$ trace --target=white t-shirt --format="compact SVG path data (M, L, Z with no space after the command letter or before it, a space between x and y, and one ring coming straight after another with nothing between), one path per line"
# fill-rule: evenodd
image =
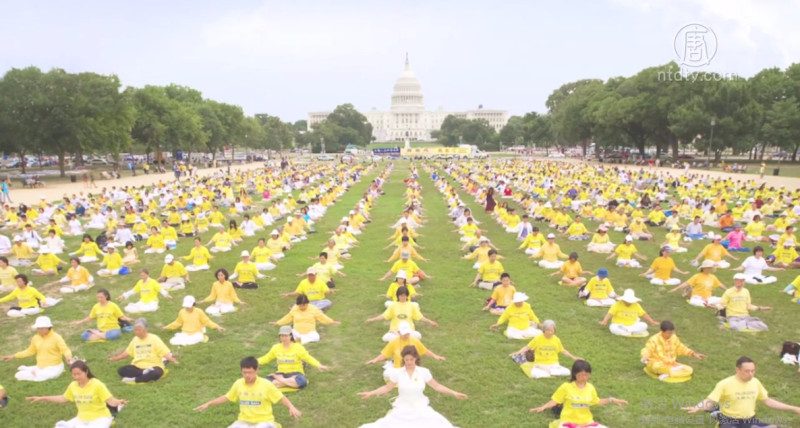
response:
M747 276L759 276L765 268L769 267L768 266L764 258L757 258L754 256L748 256L741 265L744 269L744 274Z

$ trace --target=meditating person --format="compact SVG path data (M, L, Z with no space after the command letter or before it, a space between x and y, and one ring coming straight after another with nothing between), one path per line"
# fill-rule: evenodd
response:
M223 229L215 233L206 245L207 246L214 244L212 248L211 246L210 252L229 252L234 244L234 239L228 231Z
M293 292L285 293L281 296L286 297L295 297L302 294L307 296L311 304L323 311L328 309L332 306L332 302L326 298L328 294L334 292L325 283L318 279L316 272L313 268L308 268L306 272L307 277L301 281Z
M20 273L12 266L10 266L8 259L4 256L0 256L0 293L6 293L11 291L15 289L17 285L14 277Z
M367 323L383 320L390 320L389 331L381 337L384 342L390 342L398 337L397 328L400 322L407 322L411 327L413 331L412 336L420 340L421 334L415 330L414 321L422 321L434 327L439 326L436 322L427 318L421 313L418 303L409 301L409 290L405 287L399 287L396 293L397 301L393 303L381 314L366 320Z
M16 359L24 359L32 356L36 356L36 366L19 366L15 375L16 380L25 381L41 382L57 378L64 372L63 359L68 364L72 363L73 355L63 338L53 330L53 324L48 316L38 316L33 326L36 332L30 341L29 345L25 350L9 355L3 356L2 360L7 362Z
M107 276L118 275L124 264L122 256L117 252L115 246L105 246L106 253L103 258L102 263L104 267L96 272L100 276Z
M420 354L415 346L405 346L401 351L403 366L392 370L385 385L377 389L358 393L362 399L385 395L397 388L400 395L393 401L393 407L386 416L372 423L361 425L361 428L420 427L430 428L449 427L453 426L446 418L431 408L428 398L423 394L426 384L439 393L450 395L458 399L467 399L467 395L453 390L437 382L432 376L429 370L419 365L420 361Z
M647 324L639 319L643 318L648 323L652 325L658 325L658 322L651 318L640 305L641 299L637 298L633 289L626 289L623 294L609 309L605 317L599 323L603 326L608 325L611 334L629 337L632 336L642 336L647 334Z
M185 260L192 260L191 264L185 266L185 269L190 272L194 272L209 269L209 260L213 258L207 247L203 246L201 239L198 237L194 239L194 245L187 256L181 257Z
M734 275L734 287L727 289L723 294L718 305L721 310L719 315L725 318L731 330L740 331L764 331L768 330L768 326L760 319L756 317L750 316L750 311L756 311L760 310L767 311L772 308L768 306L757 306L752 303L749 291L745 288L746 276L742 273L738 273Z
M164 290L159 282L149 276L149 271L143 268L140 273L140 278L132 289L123 293L118 299L121 301L126 299L135 294L139 294L139 301L126 305L125 312L130 313L154 312L158 310L159 304L158 296L160 295L171 300L171 297L167 290Z
M260 428L277 427L272 406L279 402L287 408L291 416L296 419L300 418L301 413L283 394L273 383L259 376L259 363L255 357L250 356L242 359L240 363L240 369L242 378L237 380L226 394L209 401L193 409L199 412L205 411L209 407L223 404L227 402L239 402L239 412L237 420L228 428Z
M278 388L284 388L303 389L308 385L308 381L305 375L304 368L306 364L316 368L321 371L327 371L329 368L310 355L303 345L296 343L292 333L292 327L285 325L280 327L279 332L279 343L273 345L266 354L258 358L258 364L263 365L268 364L274 360L277 362L277 371L265 377L270 381Z
M489 311L494 315L501 315L505 310L509 306L513 303L513 296L516 292L516 288L512 284L510 275L505 272L501 276L500 281L500 285L494 288L490 297L483 308L484 311Z
M591 274L591 271L585 271L578 260L578 255L575 251L569 254L569 258L557 271L550 274L550 276L562 275L559 284L574 287L579 287L586 283L587 279L580 275Z
M529 372L529 376L535 379L546 378L553 376L566 376L570 375L570 370L564 367L559 364L559 354L563 354L574 360L582 359L572 354L564 348L560 339L555 335L556 325L553 320L545 320L542 324L542 329L543 333L533 339L525 346L515 353L510 354L512 357L516 355L524 355L529 351L533 351L535 358Z
M594 421L590 408L592 406L614 404L620 406L628 404L625 400L612 397L600 399L594 386L589 381L592 370L591 366L586 360L577 360L572 365L569 382L562 383L553 394L548 402L538 407L529 409L530 413L540 413L557 406L562 406L557 427L562 428L578 427L605 428L605 426Z
M257 245L251 252L251 256L254 260L255 265L259 271L266 271L275 269L277 258L273 257L273 251L266 245L266 241L264 238L260 238Z
M239 299L234 286L228 279L228 272L224 269L218 269L215 273L216 280L212 285L211 293L199 303L206 303L213 302L210 306L206 308L206 313L212 316L219 316L226 313L230 313L236 311L235 303L242 305L246 303Z
M145 254L159 254L164 253L167 249L167 247L164 236L159 230L157 226L151 226L151 231L145 243L147 247L144 251Z
M383 281L389 278L400 270L405 270L408 276L408 282L413 285L417 285L421 281L427 278L433 278L425 274L414 261L410 259L410 252L406 251L401 251L401 259L396 261L392 266L378 281Z
M246 249L240 253L241 261L237 263L232 274L229 279L231 280L235 288L252 289L258 289L257 279L263 278L265 276L259 273L257 265L251 260L250 254ZM238 279L238 281L232 281Z
M735 374L718 382L713 390L708 396L695 406L682 407L687 413L692 414L702 411L710 412L713 418L717 420L720 428L763 427L772 427L776 425L760 421L756 416L756 408L759 401L768 407L776 410L789 411L800 415L800 407L789 405L769 397L768 393L760 381L755 378L756 366L754 361L746 356L737 358Z
M587 251L597 253L605 254L610 253L614 250L615 246L610 240L610 236L608 234L608 229L605 225L601 225L593 235L590 242L587 245Z
M608 270L605 268L601 268L597 271L597 275L591 278L584 288L581 293L581 297L586 297L586 305L593 307L611 307L615 302L616 294L610 280L608 278Z
M32 274L47 276L56 275L61 264L67 264L53 253L48 247L44 246L39 249L39 255L34 263L39 267L32 269Z
M642 267L637 259L644 261L646 257L638 253L638 249L633 244L633 238L630 234L625 237L625 242L617 246L613 253L608 256L607 261L615 257L616 257L616 265L620 267L630 267L637 268Z
M164 265L159 275L158 282L162 284L162 288L168 291L175 291L184 289L186 287L186 283L190 282L188 271L181 262L175 260L175 257L171 254L166 254L164 261Z
M128 358L132 359L131 364L120 367L117 371L123 382L128 384L154 382L161 378L165 373L165 361L174 363L178 362L169 349L157 335L147 332L147 320L140 318L134 321L134 337L124 351L110 357L109 361L117 361Z
M530 304L526 302L529 298L526 293L515 292L512 298L512 304L505 309L495 324L490 326L490 330L495 330L507 322L509 322L504 334L510 339L528 339L536 337L542 333L537 327L540 321L533 311Z
M706 260L697 268L700 272L694 275L686 281L675 287L669 291L671 293L691 286L689 300L689 304L700 307L716 307L720 302L720 298L712 295L714 288L728 289L725 285L721 283L714 273L716 265L713 261Z
M388 308L392 303L397 301L397 290L401 287L407 287L409 294L409 300L415 301L418 296L422 296L416 290L414 286L407 282L407 274L403 269L397 272L395 279L389 286L386 292L385 296L387 299L383 306Z
M654 258L648 270L639 275L650 279L650 283L654 285L679 285L682 281L677 278L672 278L672 272L676 272L682 274L686 274L690 273L678 269L670 254L673 250L672 247L664 246L659 251L659 256Z
M46 297L35 288L29 285L29 281L27 276L23 274L17 274L14 278L16 282L16 287L8 294L0 299L0 303L4 303L17 299L17 305L10 308L7 313L8 316L14 318L23 317L27 315L33 315L41 313L43 308L54 306L59 303L61 299Z
M526 236L518 248L520 249L524 249L526 254L529 256L533 256L538 254L541 250L542 246L546 243L546 239L537 226L532 226L531 233Z
M543 244L540 251L529 258L533 259L541 258L537 265L546 269L559 269L564 263L564 261L559 259L566 259L569 257L562 252L559 245L555 243L555 234L551 233L547 235L547 242Z
M769 284L777 282L777 277L773 276L767 276L763 275L763 271L783 271L784 269L780 267L773 267L769 265L764 257L764 251L762 246L756 246L753 250L753 255L746 258L740 267L733 270L738 271L742 271L745 277L745 282L752 285L763 284Z
M660 332L650 337L645 346L640 352L642 362L650 373L657 376L659 380L665 381L671 378L686 378L692 375L693 369L689 366L677 362L677 358L681 356L690 356L702 360L706 356L691 349L683 344L675 333L675 326L670 320L663 320L660 324Z
M302 344L320 341L320 336L316 329L316 323L327 325L338 325L341 323L332 319L315 306L311 305L307 296L303 294L297 296L295 304L286 315L271 324L280 326L292 324L292 336Z
M206 313L199 309L195 308L195 298L189 294L183 298L182 308L175 321L163 327L166 330L175 330L180 328L181 332L175 334L170 340L170 344L177 346L189 346L208 341L208 337L205 334L207 327L224 333L225 329L210 319Z
M715 267L726 269L730 267L730 263L723 258L729 258L733 260L739 260L735 256L731 255L725 247L721 244L722 236L718 234L714 234L710 231L709 236L712 241L712 243L706 245L691 262L696 266L700 263L700 260L713 262Z
M81 361L75 361L70 366L70 370L73 380L62 395L46 396L26 396L27 401L33 403L45 402L61 404L69 402L75 402L78 412L76 417L66 421L62 420L55 423L55 428L108 428L112 426L114 419L113 415L129 402L127 400L115 398L108 389L105 384L95 377L85 362Z
M367 365L387 361L383 366L384 370L383 375L387 380L393 369L401 367L403 363L403 359L401 353L406 346L414 346L420 355L429 355L434 359L438 361L442 361L446 358L437 354L428 348L418 339L412 336L413 330L408 322L404 321L398 324L398 337L386 344L379 355L366 362Z
M71 256L82 254L80 257L80 261L83 263L95 262L99 260L98 256L103 253L102 251L90 235L87 234L83 236L83 239L78 250L68 254Z
M81 261L76 257L72 257L70 260L70 267L67 271L65 276L59 282L66 284L59 289L61 293L74 293L86 290L90 288L94 285L94 279L88 270L81 265Z
M96 294L97 303L92 308L89 314L86 318L74 322L73 325L79 325L95 319L97 325L96 329L85 330L81 335L82 340L93 342L107 340L115 340L120 338L122 334L121 320L132 325L133 320L125 315L116 303L111 301L110 291L104 289L99 289Z
M480 264L476 275L471 286L476 286L479 288L487 290L491 290L500 283L500 276L505 270L502 264L498 260L497 250L490 249L487 254L489 259L485 262Z

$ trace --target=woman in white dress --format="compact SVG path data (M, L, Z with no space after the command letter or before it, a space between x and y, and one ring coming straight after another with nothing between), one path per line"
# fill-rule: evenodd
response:
M777 282L777 278L774 276L767 276L763 275L763 271L783 271L784 269L769 266L763 256L764 252L763 247L759 246L756 246L753 251L753 255L746 258L740 267L735 269L734 270L743 272L746 277L745 282L752 285L763 284L769 284Z
M436 381L432 376L429 370L418 365L419 361L419 354L414 346L406 346L402 351L404 366L396 369L390 374L388 383L380 388L370 391L357 393L363 399L385 395L397 386L399 395L393 402L393 407L386 416L372 423L362 425L361 428L392 428L419 427L432 428L453 426L446 418L430 407L428 398L423 394L426 384L438 392L452 396L458 399L467 399L466 395L448 388Z

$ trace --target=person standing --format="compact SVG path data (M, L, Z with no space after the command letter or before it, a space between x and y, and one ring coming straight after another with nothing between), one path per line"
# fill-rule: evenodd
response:
M720 428L761 427L774 426L763 422L756 418L756 406L759 401L768 407L773 409L793 412L800 415L800 407L789 405L769 397L768 392L757 378L755 378L756 366L754 361L748 357L742 355L736 362L735 374L718 382L712 392L703 400L695 406L681 408L691 415L702 410L711 413L714 418L718 420Z
M230 424L230 428L276 427L272 406L278 402L287 407L291 416L296 419L300 418L302 414L277 387L267 380L258 376L259 364L255 357L250 356L242 359L240 363L242 378L237 380L226 394L209 401L195 408L194 411L201 412L211 407L229 402L239 402L240 410L236 423Z
M0 202L7 203L13 203L10 197L10 193L9 189L10 185L10 178L6 177L0 184L0 190L2 193L0 196Z

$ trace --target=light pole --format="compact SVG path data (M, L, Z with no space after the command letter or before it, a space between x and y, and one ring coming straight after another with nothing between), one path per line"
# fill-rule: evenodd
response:
M710 163L710 153L713 146L714 126L715 128L716 123L715 119L712 118L711 122L710 123L711 127L710 138L709 147L707 151L707 163L710 169L711 164Z

